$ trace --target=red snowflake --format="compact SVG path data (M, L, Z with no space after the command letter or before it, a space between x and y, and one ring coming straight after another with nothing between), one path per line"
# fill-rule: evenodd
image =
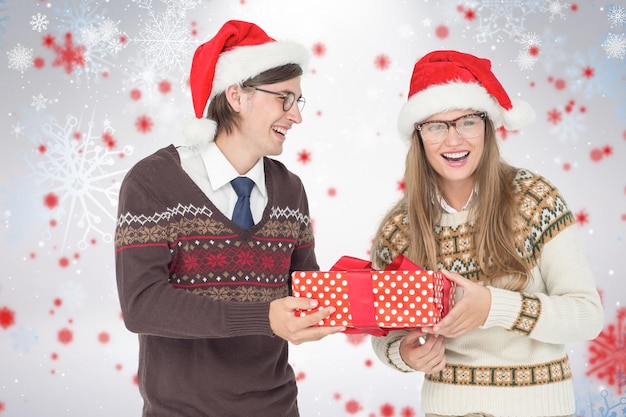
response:
M57 338L58 336L58 341L63 344L67 344L71 343L73 339L73 335L72 331L66 328L62 328L58 333Z
M626 307L622 307L617 311L616 318L616 322L608 325L597 338L590 342L589 351L591 355L589 362L590 366L586 373L589 376L594 375L598 378L607 382L610 386L618 388L618 392L622 392L622 389L626 384Z
M436 36L440 39L444 39L448 37L449 35L449 30L447 26L443 25L440 25L436 27L435 32Z
M496 132L501 140L506 141L508 138L509 134L517 133L517 131L508 130L503 126L501 126L496 129Z
M138 131L142 133L147 133L152 130L153 124L154 124L152 120L149 116L145 115L140 115L136 120L135 125Z
M115 147L116 143L116 142L111 133L110 132L106 132L102 134L102 140L104 141L105 145L108 149L112 149Z
M346 334L346 336L348 343L355 345L359 345L364 342L365 342L368 337L367 335L363 334Z
M310 152L306 150L303 150L298 153L297 161L303 164L305 164L311 161L311 154Z
M50 209L53 209L57 207L59 203L59 199L57 195L52 192L50 192L44 196L44 205Z
M322 43L317 43L313 45L313 54L316 56L320 57L326 54L326 48L324 44Z
M394 415L395 411L394 407L390 404L388 403L384 403L380 408L380 413L382 417L390 417Z
M404 180L401 180L397 181L397 190L403 192L404 192L405 188L405 184Z
M356 414L362 410L362 406L360 404L357 400L348 400L345 405L345 409L348 414Z
M406 407L402 409L400 413L401 417L414 417L417 415L415 411L412 407Z
M140 89L137 88L135 88L131 90L130 95L131 99L136 101L140 99L142 94Z
M477 16L477 15L475 10L470 8L470 9L465 10L464 14L464 18L469 21L473 21Z
M12 310L6 307L2 307L1 309L0 307L0 326L4 329L6 329L11 326L15 324L15 312Z
M548 111L548 121L556 125L557 124L562 120L562 115L560 111L556 109L555 109Z
M374 61L376 67L381 70L385 70L389 68L390 64L390 60L388 56L381 54L376 57Z
M159 90L162 94L166 94L170 92L172 88L171 85L171 83L167 80L163 80L159 82L158 87Z
M594 77L595 73L594 69L588 66L584 68L583 69L583 77L589 79L593 77Z
M602 150L598 148L595 148L590 151L590 159L595 162L598 162L602 160L604 156L604 154Z
M102 332L98 335L98 339L100 343L105 344L109 342L110 340L110 336L108 332Z
M68 258L67 257L63 257L59 259L59 266L65 268L69 266L69 262L70 262Z
M589 221L589 215L584 209L575 214L575 218L576 216L576 220L580 225L584 225L588 223Z
M539 55L540 51L539 47L537 45L533 45L528 48L528 54L535 57Z
M52 64L54 66L59 66L63 65L67 74L71 74L76 66L83 67L85 66L85 59L84 54L86 49L84 45L74 45L72 34L69 32L65 34L65 42L62 46L56 43L55 38L50 35L44 36L44 46L52 49L55 53L56 57Z

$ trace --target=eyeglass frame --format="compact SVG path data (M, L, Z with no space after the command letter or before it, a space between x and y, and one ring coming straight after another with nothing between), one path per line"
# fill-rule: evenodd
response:
M457 123L458 121L467 117L474 116L478 116L484 123L487 118L487 112L479 112L465 115L459 117L450 121L443 121L435 120L419 123L415 123L414 127L419 133L420 137L424 140L422 133L422 127L427 124L440 123L445 124L447 127L445 136L441 140L437 141L428 141L426 142L434 144L443 142L447 137L449 133L450 127L454 127L457 133L462 137L467 139L471 139L479 136L480 133L474 136L470 137L465 136L458 130Z
M266 93L272 94L277 96L283 100L283 111L288 112L292 108L294 104L298 103L298 108L301 113L304 108L306 103L306 99L302 96L296 99L296 95L292 92L288 92L284 93L267 90L257 87L253 86L252 89ZM288 105L289 97L292 97L291 104Z

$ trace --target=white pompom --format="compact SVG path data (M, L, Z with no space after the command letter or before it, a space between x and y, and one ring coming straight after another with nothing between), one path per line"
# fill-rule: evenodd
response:
M517 130L534 122L536 115L530 104L522 100L513 101L513 107L511 110L503 112L504 126L509 130Z
M200 119L196 118L185 121L182 129L183 135L189 145L197 145L210 142L214 140L217 129L217 124L214 120L205 118Z

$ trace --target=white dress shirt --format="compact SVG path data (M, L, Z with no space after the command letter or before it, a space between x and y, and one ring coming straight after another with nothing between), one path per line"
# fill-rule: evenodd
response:
M194 147L178 147L177 150L180 156L182 168L222 213L231 219L238 196L229 182L240 175L213 141L205 145ZM251 192L250 201L252 216L256 225L262 217L268 198L265 180L263 158L260 158L254 166L244 175L250 178L255 184Z

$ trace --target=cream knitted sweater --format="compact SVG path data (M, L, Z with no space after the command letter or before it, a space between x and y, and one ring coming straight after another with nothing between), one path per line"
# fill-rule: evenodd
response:
M565 343L592 339L598 335L603 326L603 310L588 261L583 249L574 217L556 188L544 178L520 169L514 184L520 193L520 209L516 224L523 247L517 249L531 266L532 281L521 293L488 286L492 300L488 318L483 326L455 339L446 339L446 367L442 372L426 375L423 383L421 404L425 413L458 416L473 412L489 413L497 417L558 416L572 414L575 410L571 368L566 352ZM466 210L458 213L445 214L435 229L442 250L437 267L457 272L471 280L481 282L481 273L472 250L473 225ZM375 262L384 267L398 254L406 254L408 242L406 230L410 227L406 213L398 212L383 228L383 243L374 250ZM395 331L384 337L372 337L372 346L381 361L401 371L414 371L402 361L399 352L400 342L406 331Z

